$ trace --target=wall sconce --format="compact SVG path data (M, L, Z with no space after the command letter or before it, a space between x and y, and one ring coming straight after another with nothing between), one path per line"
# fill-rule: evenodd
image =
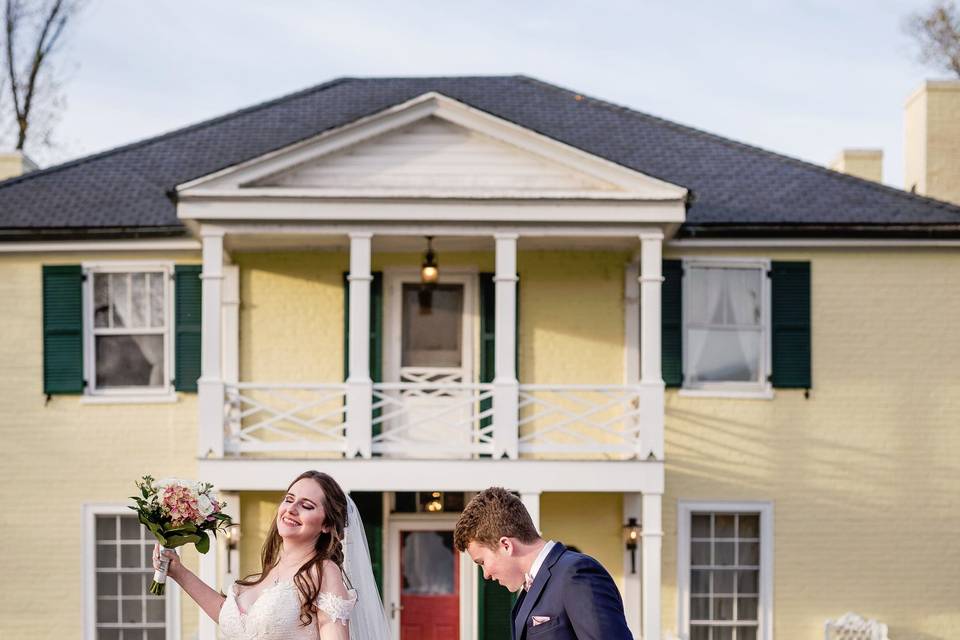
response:
M636 518L630 517L625 525L623 525L623 533L626 550L630 552L631 556L631 574L636 574L636 553L642 528L638 523Z
M231 559L232 561L232 553L238 549L241 535L241 531L239 523L235 522L226 529L225 534L227 554L227 573L232 575Z

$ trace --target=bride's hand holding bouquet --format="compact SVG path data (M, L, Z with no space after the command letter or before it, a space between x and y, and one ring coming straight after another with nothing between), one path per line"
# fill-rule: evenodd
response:
M221 512L225 504L217 500L211 484L170 478L157 481L150 476L145 476L135 483L140 491L140 496L131 496L137 505L129 507L137 512L139 520L154 536L163 549L172 549L190 543L194 544L199 553L208 553L210 546L209 531L216 536L217 530L224 530L232 524L230 516ZM170 569L179 570L179 561L170 559L169 555L163 555L150 587L150 594L163 595L167 573Z

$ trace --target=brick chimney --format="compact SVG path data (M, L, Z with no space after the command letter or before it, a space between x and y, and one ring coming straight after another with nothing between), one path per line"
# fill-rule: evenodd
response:
M831 169L872 181L881 182L882 178L883 151L879 149L843 149L830 165Z
M5 180L38 169L37 165L24 154L20 151L6 152L0 154L0 180Z
M960 81L927 81L908 98L905 108L905 189L924 195L960 204Z

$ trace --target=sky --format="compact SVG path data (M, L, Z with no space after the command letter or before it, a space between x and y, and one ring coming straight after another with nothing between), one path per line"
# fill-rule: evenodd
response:
M53 135L58 145L35 155L43 167L146 138L342 76L391 76L523 74L700 129L819 164L828 164L841 148L881 148L884 152L884 183L903 187L903 105L923 80L948 76L916 62L916 47L903 31L904 17L928 6L929 1L909 0L586 1L390 0L258 0L91 0L72 26L60 55L66 106Z

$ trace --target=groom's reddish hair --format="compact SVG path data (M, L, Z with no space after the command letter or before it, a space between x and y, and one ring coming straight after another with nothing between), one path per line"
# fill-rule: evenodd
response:
M475 495L466 506L456 524L454 534L454 542L458 551L464 552L471 541L494 549L501 537L510 537L518 539L524 543L530 543L536 540L539 535L528 512L519 498L502 487L491 487Z

